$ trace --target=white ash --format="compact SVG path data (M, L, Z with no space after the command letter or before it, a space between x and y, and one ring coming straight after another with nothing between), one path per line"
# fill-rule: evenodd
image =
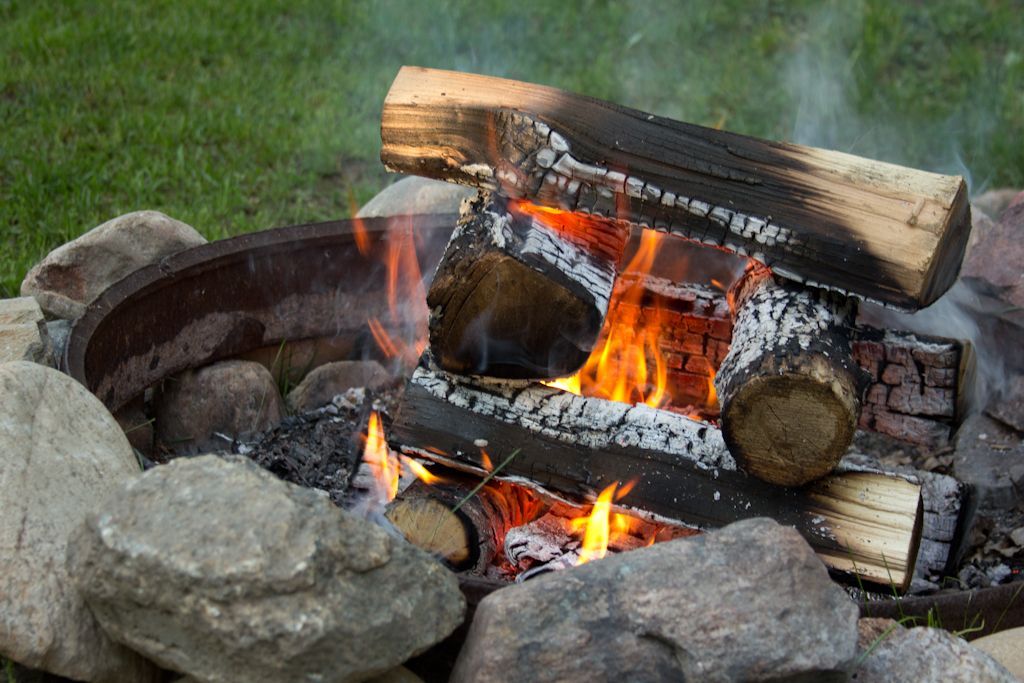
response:
M591 397L583 397L539 384L493 383L485 388L472 386L442 371L417 368L411 381L455 406L526 428L541 435L595 449L612 446L631 447L679 456L706 470L717 468L735 471L736 464L726 447L720 431L712 425L695 421L680 415L642 405L635 406Z

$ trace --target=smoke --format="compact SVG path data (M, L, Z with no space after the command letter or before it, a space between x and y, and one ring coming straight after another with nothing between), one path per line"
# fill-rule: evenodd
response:
M811 37L830 36L829 40L807 39L786 66L783 81L794 104L792 141L905 165L922 167L921 160L926 159L925 171L964 176L970 190L975 180L965 161L964 149L973 141L988 134L995 118L982 112L969 116L959 112L938 122L923 116L915 121L913 111L897 111L887 108L865 114L854 105L858 84L858 45L865 33L863 8L855 3L827 7L811 20L808 31ZM974 386L961 388L969 397L970 412L979 412L1007 386L1006 354L985 318L994 314L986 308L986 301L970 282L960 279L950 291L926 309L910 315L868 304L862 305L860 320L874 326L908 330L920 334L966 340L972 344L976 362ZM930 147L926 155L910 141L924 140ZM913 126L922 127L931 134L922 136L920 130L910 133Z

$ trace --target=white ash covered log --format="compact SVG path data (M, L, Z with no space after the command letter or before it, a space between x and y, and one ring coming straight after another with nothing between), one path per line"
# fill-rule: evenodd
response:
M583 215L563 214L556 225L544 220L544 210L526 211L496 195L482 192L476 199L464 203L458 224L438 267L428 294L431 347L440 366L451 372L511 378L550 378L572 373L585 363L602 328L617 273L617 265L629 236L628 225Z
M731 453L746 471L767 482L796 487L830 473L850 446L857 424L868 377L852 358L850 334L856 314L854 303L840 294L801 287L776 279L769 270L760 266L748 269L732 288L735 316L730 350L720 367L715 380L720 405L723 435Z
M862 472L829 476L801 489L771 485L738 471L718 428L671 412L575 395L535 383L483 381L454 377L435 368L419 367L410 380L390 433L393 448L484 476L478 445L485 442L494 463L507 462L496 476L580 500L592 499L596 492L613 483L635 482L631 492L617 504L639 514L711 529L748 517L766 516L797 528L830 566L842 572L855 572L866 580L905 587L910 580L921 532L921 487L900 477Z
M929 305L948 289L958 274L971 227L966 185L961 177L938 175L831 151L758 139L671 120L548 87L484 76L403 66L391 87L382 111L382 160L388 169L490 189L552 207L615 217L749 255L787 278L910 309Z

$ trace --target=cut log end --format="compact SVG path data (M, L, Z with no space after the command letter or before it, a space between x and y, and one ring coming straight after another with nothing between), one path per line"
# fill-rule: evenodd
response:
M477 543L472 525L464 518L437 499L428 497L413 497L394 501L385 515L410 543L441 559L454 568L459 569L471 566L476 563Z
M722 415L723 435L730 450L749 473L765 481L786 486L799 486L827 475L839 462L852 439L860 407L852 390L841 381L823 382L804 375L784 375L755 378L739 388L728 403ZM792 416L800 416L799 421L794 421Z
M460 374L477 374L515 379L568 375L578 370L586 361L593 347L591 330L600 329L602 318L592 306L564 287L554 283L539 272L510 257L491 254L479 259L468 268L460 287L434 287L428 302L431 308L430 343L437 362L445 370Z

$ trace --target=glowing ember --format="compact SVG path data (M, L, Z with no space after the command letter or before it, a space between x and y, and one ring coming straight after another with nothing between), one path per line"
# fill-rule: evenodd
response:
M368 466L373 474L376 485L376 492L378 500L382 503L387 503L393 500L397 495L400 476L400 467L398 459L391 453L387 445L382 425L378 413L372 412L369 419L363 454L363 460Z

